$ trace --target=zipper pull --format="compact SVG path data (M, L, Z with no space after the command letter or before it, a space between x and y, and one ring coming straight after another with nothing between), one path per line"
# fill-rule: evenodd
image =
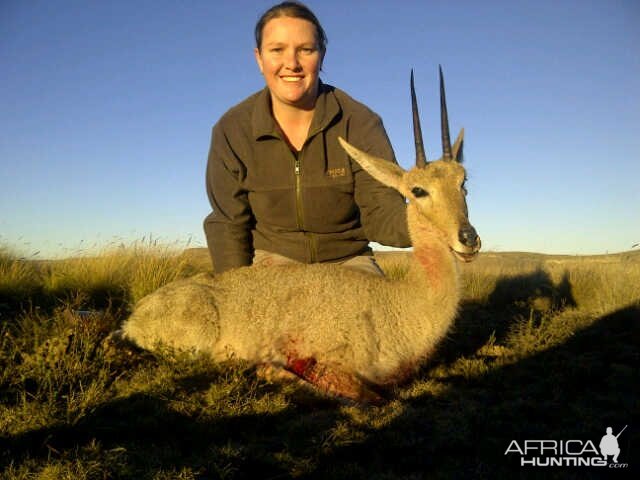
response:
M299 176L300 174L300 163L299 159L296 159L295 164L295 174Z

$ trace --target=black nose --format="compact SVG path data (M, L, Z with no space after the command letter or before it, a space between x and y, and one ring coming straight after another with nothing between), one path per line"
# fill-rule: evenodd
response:
M478 239L478 235L474 227L469 225L462 228L459 232L459 239L462 244L468 247L476 247Z

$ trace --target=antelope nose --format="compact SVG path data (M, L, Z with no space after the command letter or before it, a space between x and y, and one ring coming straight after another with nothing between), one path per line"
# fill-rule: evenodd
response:
M468 247L476 247L478 240L478 235L474 227L470 225L461 228L459 232L459 239L462 244Z

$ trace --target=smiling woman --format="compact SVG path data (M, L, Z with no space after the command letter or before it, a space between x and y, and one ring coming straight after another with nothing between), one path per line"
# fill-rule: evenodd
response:
M319 73L323 56L318 46L314 26L306 20L288 17L272 19L264 28L262 46L255 49L256 60L271 94L271 102L272 112L291 146L297 150L301 150L307 135L312 119L319 86Z
M311 110L315 104L315 100L317 96L319 72L321 68L323 53L319 48L313 24L303 19L286 17L272 19L265 27L263 34L263 42L260 48L256 47L255 54L258 65L272 94L272 106L277 119L280 111L288 106L297 109Z
M307 7L297 2L285 2L268 9L257 23L255 30L256 45L254 51L256 61L267 86L227 111L213 128L207 171L207 191L214 211L205 219L204 227L215 270L219 272L243 266L325 262L338 263L370 273L383 275L370 252L369 240L401 248L410 245L405 218L405 203L401 195L371 177L341 149L338 143L339 135L370 154L395 162L393 151L379 116L344 92L321 81L319 76L326 51L326 36L317 18Z

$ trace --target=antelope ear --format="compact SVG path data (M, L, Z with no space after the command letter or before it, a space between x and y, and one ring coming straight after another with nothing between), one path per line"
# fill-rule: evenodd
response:
M464 128L462 128L452 148L452 155L455 160L460 163L463 163L464 158L463 154L464 134Z
M373 156L358 149L346 142L342 137L338 137L338 141L348 154L355 160L373 177L380 182L397 190L404 195L404 193L401 189L402 178L405 172L400 166L390 161L377 157Z

